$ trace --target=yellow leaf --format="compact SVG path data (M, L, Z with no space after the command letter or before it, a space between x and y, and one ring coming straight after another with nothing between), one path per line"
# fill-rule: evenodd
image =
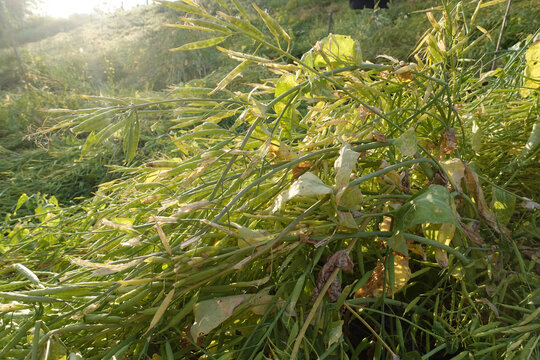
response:
M520 92L522 97L526 97L531 94L533 89L537 89L540 85L540 40L536 40L529 48L526 53L525 57L526 61L526 66L524 74L525 78L524 82L523 87Z
M383 263L379 260L375 269L373 270L371 275L366 284L355 293L354 298L375 298L381 296L383 292L383 288L384 280L389 278L384 274L385 269ZM411 277L411 271L409 267L408 258L400 254L394 253L394 283L392 288L387 282L386 296L390 296L393 294L391 289L393 288L395 293L399 292L407 283Z

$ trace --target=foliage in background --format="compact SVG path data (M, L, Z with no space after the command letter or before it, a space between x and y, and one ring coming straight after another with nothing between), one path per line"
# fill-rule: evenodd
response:
M105 106L73 111L54 126L87 135L85 149L110 139L122 142L127 161L137 154L140 127L146 117L174 118L169 138L174 147L167 157L129 168L115 167L125 177L103 184L94 197L76 206L62 208L51 196L21 197L14 211L34 210L35 216L7 216L2 226L0 272L13 280L0 282L1 318L0 357L38 359L45 353L54 360L66 356L88 359L130 358L299 359L321 358L486 359L526 359L538 357L540 289L538 266L537 192L539 97L536 75L522 75L536 73L536 57L530 57L534 35L498 57L499 69L484 74L493 57L472 59L468 55L488 37L474 21L487 10L467 3L445 4L426 15L431 25L414 53L415 63L402 62L387 55L375 64L364 62L357 41L342 35L327 36L299 58L290 53L291 35L259 7L227 2L216 13L188 0L165 4L189 16L179 26L210 30L208 36L180 46L180 51L215 47L238 63L215 87L187 86L174 89L168 96L97 98ZM239 74L259 66L266 75L252 82L238 81Z
M223 54L216 55L207 49L171 53L168 48L203 39L204 34L183 29L171 30L162 26L163 23L175 23L177 15L166 7L150 6L97 18L90 16L73 17L66 20L45 19L33 17L27 18L13 35L17 44L26 44L18 50L23 66L23 72L12 49L6 48L0 51L0 95L3 101L0 117L0 145L13 151L26 151L26 155L9 158L11 168L24 169L24 164L13 164L30 156L27 149L36 148L36 156L44 160L40 166L34 168L43 176L42 169L53 169L55 165L49 166L33 143L23 140L29 129L42 123L49 116L38 111L44 108L80 108L85 101L74 98L72 94L148 96L148 91L160 90L170 86L184 86L213 87L236 65ZM346 0L332 1L274 0L257 3L263 10L267 9L284 27L293 39L291 53L298 56L311 48L318 39L325 37L328 32L348 34L360 41L364 58L373 61L378 54L386 54L398 59L406 59L428 22L423 12L414 12L439 4L416 1L393 1L389 9L376 11L368 10L350 11ZM538 28L539 4L533 0L513 0L502 43L505 50ZM504 11L504 6L499 6L477 18L476 22L496 37ZM483 64L488 64L493 57L494 41L485 38L468 52L473 59L484 58ZM234 89L268 76L268 71L249 66L243 78L237 78L229 86ZM23 191L16 186L9 186L10 198L2 198L2 207L7 211L15 206L13 202ZM25 189L34 192L46 192L56 187L40 188L36 187ZM24 178L37 178L30 168L25 168ZM262 25L254 11L248 10L249 15L256 24ZM14 184L16 176L6 168L4 173L14 177L3 184ZM98 171L93 178L106 174L103 166L94 168ZM208 3L210 13L216 12L217 3ZM243 45L233 39L230 45L239 48ZM56 194L62 203L68 197ZM34 42L47 34L56 35ZM23 2L12 2L19 6Z

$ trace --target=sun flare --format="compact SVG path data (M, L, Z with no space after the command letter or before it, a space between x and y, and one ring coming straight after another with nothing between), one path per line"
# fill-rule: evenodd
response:
M41 15L45 15L60 18L66 18L74 14L89 14L95 11L111 12L121 8L129 9L138 5L151 4L152 0L42 0L38 8L38 13Z

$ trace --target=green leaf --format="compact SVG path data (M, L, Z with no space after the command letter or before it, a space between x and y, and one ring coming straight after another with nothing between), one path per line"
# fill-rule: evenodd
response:
M81 157L84 157L94 145L96 145L98 141L98 138L94 131L92 131L87 137L85 142L81 151Z
M395 216L397 230L404 230L409 229L416 225L424 223L431 223L435 224L450 223L459 226L455 217L452 205L453 200L448 190L444 187L440 185L432 185L427 188L417 193L407 202L399 208Z
M15 207L14 213L14 215L29 198L26 193L23 193L19 198L17 202L16 209Z
M508 224L511 218L514 213L516 204L516 197L509 193L498 188L499 187L492 186L492 200L491 207L499 223L506 225Z
M200 49L211 47L221 43L226 40L229 36L221 36L223 37L219 37L198 41L194 42L183 45L177 48L170 49L169 51L182 51Z
M285 111L281 118L280 127L288 133L292 131L291 127L295 128L296 124L294 122L294 107L291 103L286 109L287 104L294 95L295 97L295 93L291 93L283 98L274 105L274 110L278 115ZM295 76L291 74L284 74L277 83L276 85L274 97L277 98L284 93L298 85Z
M79 123L70 129L75 133L87 132L100 130L112 120L107 116L112 112L117 110L113 108L114 109L109 109L105 111L97 111L90 115L85 116L75 120L79 121Z
M390 248L397 252L402 254L406 256L408 256L408 249L406 241L406 240L399 229L393 236L387 239L387 243Z
M123 148L125 156L126 163L130 163L133 159L136 153L138 146L140 134L140 128L139 121L137 116L134 116L130 122L124 138Z
M255 4L253 2L253 6L259 14L270 31L277 39L281 37L289 43L291 39L288 34L275 19L268 14L262 10Z
M408 157L413 157L416 152L416 148L417 144L415 130L412 126L404 132L401 136L394 141L394 146L400 151L403 156Z
M193 312L195 321L191 328L191 335L195 341L202 335L206 335L212 330L217 327L232 315L236 307L243 303L248 299L248 295L239 295L207 300L197 303L194 307Z
M97 140L95 144L95 145L99 145L110 137L115 133L125 126L129 118L129 116L127 116L122 119L116 122L117 123L112 123L102 130L96 134Z

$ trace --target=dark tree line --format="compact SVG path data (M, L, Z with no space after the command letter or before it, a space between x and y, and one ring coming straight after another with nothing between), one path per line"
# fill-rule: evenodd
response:
M376 7L381 8L387 8L388 6L389 0L349 0L349 5L351 9L357 9L370 8L372 9Z

